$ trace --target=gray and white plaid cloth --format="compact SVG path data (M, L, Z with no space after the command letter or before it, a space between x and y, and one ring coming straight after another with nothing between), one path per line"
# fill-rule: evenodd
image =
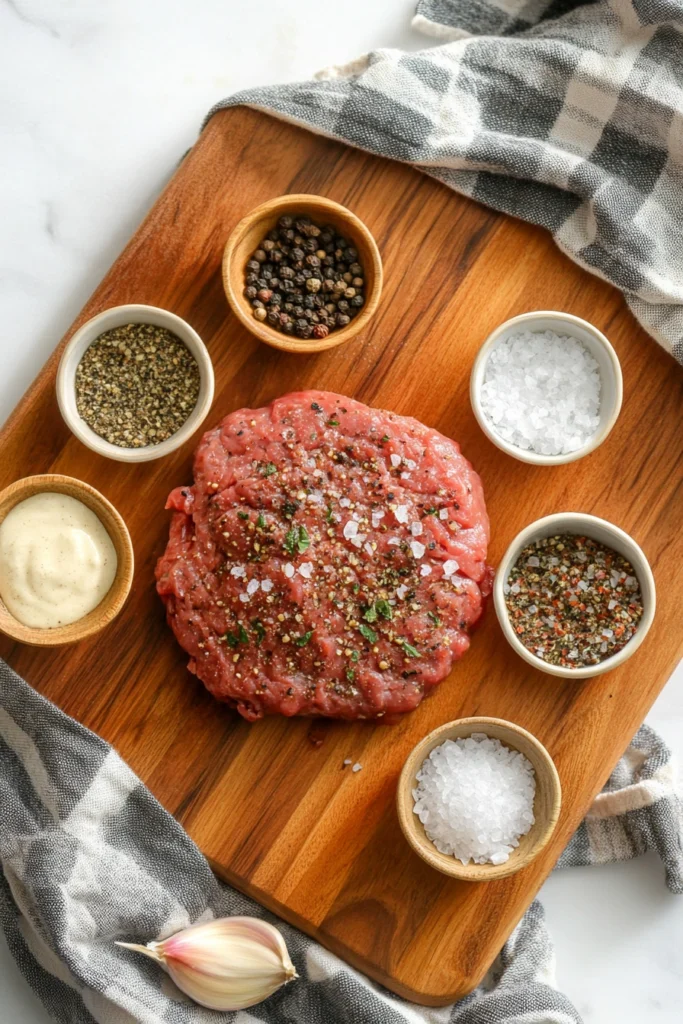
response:
M502 950L484 985L451 1008L427 1009L404 1002L373 983L292 927L279 923L301 978L249 1012L219 1014L190 1004L156 965L114 945L116 939L142 941L163 938L196 921L236 914L270 917L254 902L215 879L202 853L107 743L58 710L0 661L0 923L19 968L59 1024L257 1024L521 1024L570 1024L582 1020L570 1002L554 988L554 956L539 902L534 903ZM676 794L670 753L650 728L643 726L563 855L561 864L580 865L627 859L653 848L661 856L670 890L683 893L683 813Z
M231 104L249 104L369 151L410 163L481 203L550 229L559 247L580 265L620 287L640 324L683 363L683 2L679 0L603 0L585 5L573 0L419 0L414 26L445 43L420 52L377 50L347 66L323 72L319 81L248 90L220 103L211 112Z
M368 150L413 163L476 200L550 228L561 247L578 262L622 287L637 318L666 348L683 358L683 108L683 5L677 0L613 0L580 7L568 0L420 0L415 26L450 42L419 54L378 51L347 71L319 82L254 90L222 103L250 103ZM105 742L60 712L0 661L0 922L16 962L55 1020L68 1024L292 1024L568 1024L581 1021L576 1009L554 988L554 957L539 903L534 903L505 946L482 987L450 1008L426 1009L398 1000L288 925L280 925L301 978L249 1012L219 1014L191 1005L156 966L114 946L114 939L157 940L197 921L233 914L267 915L260 906L219 882L189 837ZM649 728L643 726L560 860L562 866L624 860L652 848L661 856L670 890L683 893L683 819L669 751Z

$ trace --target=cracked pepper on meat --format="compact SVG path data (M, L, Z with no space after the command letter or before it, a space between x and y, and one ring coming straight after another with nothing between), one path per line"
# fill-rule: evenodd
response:
M168 545L156 568L157 588L178 641L190 656L189 667L216 698L235 707L249 721L273 714L379 719L411 711L447 674L469 646L469 631L481 615L492 577L485 560L489 528L480 479L453 441L413 419L374 409L346 397L308 390L284 396L263 409L234 411L202 438L194 459L194 485L174 489L166 505L174 510Z

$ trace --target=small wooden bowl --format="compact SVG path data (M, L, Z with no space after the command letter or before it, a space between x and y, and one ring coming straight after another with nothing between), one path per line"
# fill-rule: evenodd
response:
M413 750L407 759L400 775L397 792L397 810L402 831L415 852L433 868L451 877L465 881L490 881L510 876L528 865L549 841L558 820L561 804L561 784L555 765L544 746L531 734L519 726L507 721L485 717L471 717L444 724L427 735ZM476 732L481 732L522 753L532 764L536 777L536 790L534 802L535 823L527 834L522 837L507 861L499 865L471 863L464 865L454 857L440 853L428 838L421 822L414 812L413 788L417 785L416 776L422 765L433 749L446 741L468 736Z
M383 274L380 254L374 238L362 221L349 210L337 203L322 196L306 194L283 195L258 206L239 222L232 232L225 246L222 264L223 285L232 310L245 327L256 337L267 344L285 351L305 354L319 352L336 347L358 335L367 325L377 308L381 294ZM252 306L244 296L246 264L260 242L275 225L280 216L285 214L309 216L317 224L333 224L359 251L358 261L362 264L365 284L365 303L356 317L345 327L332 331L323 339L302 339L286 335L255 319Z
M111 538L117 557L117 571L110 589L97 607L80 619L70 624L53 628L41 629L24 625L11 615L0 598L0 630L14 639L33 646L58 646L80 641L98 632L112 621L120 611L129 593L133 577L134 555L130 536L124 521L112 504L91 486L79 480L60 474L45 474L24 478L15 482L0 492L0 525L10 510L22 501L38 493L53 492L65 494L81 502L95 513Z

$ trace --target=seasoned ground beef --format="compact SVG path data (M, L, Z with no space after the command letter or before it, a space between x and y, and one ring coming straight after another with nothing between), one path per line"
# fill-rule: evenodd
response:
M485 561L489 529L480 480L454 442L417 422L334 394L314 391L285 395L264 409L235 411L202 438L194 459L194 485L173 490L166 506L174 510L168 545L156 568L157 588L166 606L168 622L190 658L189 666L215 697L234 706L249 721L267 714L320 715L349 719L393 716L413 710L430 690L443 680L469 646L469 630L480 616L491 578Z

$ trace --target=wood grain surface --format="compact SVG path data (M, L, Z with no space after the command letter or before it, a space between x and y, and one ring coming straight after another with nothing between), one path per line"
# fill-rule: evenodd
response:
M259 406L292 389L326 388L415 417L456 439L483 478L492 527L490 559L494 566L514 534L535 517L555 511L583 509L618 523L642 545L654 570L660 600L654 627L637 654L616 672L582 682L558 680L538 672L510 651L490 607L467 655L434 696L396 727L274 719L250 725L214 701L185 668L186 659L167 628L153 584L153 568L168 536L164 501L173 486L190 482L192 443L160 462L132 465L109 463L77 442L60 420L54 395L55 353L1 434L0 486L29 473L59 472L82 478L102 491L124 515L133 539L136 563L133 590L123 613L100 635L73 647L38 650L1 639L0 652L19 673L69 713L110 741L190 833L221 875L393 990L419 1002L443 1005L475 986L528 905L674 667L681 650L680 612L682 559L680 444L681 376L673 361L637 327L618 291L575 266L558 251L547 233L485 209L407 167L358 152L250 110L239 108L217 113L67 336L94 313L118 303L141 302L166 307L190 321L209 347L216 370L216 396L207 426L238 406ZM512 877L485 884L454 881L433 870L412 851L399 830L394 792L402 764L413 745L440 723L476 714L510 719L537 735L557 764L564 793L560 820L551 841L530 866ZM284 192L319 192L350 207L374 232L385 267L381 305L364 335L346 346L313 356L287 354L258 343L228 310L221 279L222 250L233 227L253 206ZM591 321L608 335L621 358L626 392L621 416L607 442L586 459L566 467L534 467L508 458L488 441L474 421L468 398L468 377L477 348L496 324L518 313L538 308L567 310ZM355 775L341 766L346 757L363 764Z

